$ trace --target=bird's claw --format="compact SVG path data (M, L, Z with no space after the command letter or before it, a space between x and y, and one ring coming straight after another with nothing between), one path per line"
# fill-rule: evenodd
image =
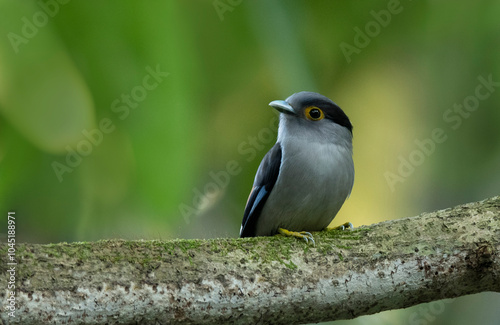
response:
M301 232L291 231L281 228L279 228L278 231L280 234L291 237L294 237L305 240L306 243L312 242L313 246L315 246L315 241L313 236L310 232L302 231Z
M310 240L312 243L314 247L315 245L315 241L313 236L310 232L302 231L303 232L299 232L299 233L305 241L308 244Z
M349 230L353 230L353 228L354 228L352 223L351 222L347 222L343 224L332 229L337 230L342 230L340 231Z

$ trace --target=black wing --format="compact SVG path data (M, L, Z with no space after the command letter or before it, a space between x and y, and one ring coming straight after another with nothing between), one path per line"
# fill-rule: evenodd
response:
M274 186L278 177L282 158L282 151L280 143L278 141L264 157L257 171L253 187L248 199L245 210L240 233L240 237L254 237L256 234L256 227L257 221L260 216L262 209Z

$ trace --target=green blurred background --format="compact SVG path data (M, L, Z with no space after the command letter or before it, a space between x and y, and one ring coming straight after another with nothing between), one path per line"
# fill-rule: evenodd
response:
M247 196L260 160L276 140L276 114L267 104L302 90L317 91L333 99L347 112L354 126L354 156L357 175L352 195L332 225L351 220L355 226L408 216L499 195L500 135L500 62L500 1L373 1L367 2L230 0L184 1L28 1L0 0L0 213L16 211L18 241L41 243L68 241L90 241L109 238L146 239L237 237ZM360 318L335 324L499 324L500 295L487 293ZM427 141L438 127L446 141L432 145ZM482 79L495 81L480 89L481 100L476 93ZM456 109L465 102L471 111ZM422 150L417 143L427 143Z

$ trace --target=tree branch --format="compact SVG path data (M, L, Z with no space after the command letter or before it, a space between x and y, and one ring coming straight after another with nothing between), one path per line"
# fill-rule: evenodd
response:
M7 244L1 246L1 270L0 279L2 308L0 317L1 323L44 324L254 324L294 324L353 318L386 310L407 307L429 301L487 291L500 292L500 196L491 199L412 217L358 228L352 231L325 231L314 234L318 246L312 247L295 239L282 236L236 239L149 241L133 241L113 240L88 243L64 243L47 245L23 244L16 245L16 302L15 319L8 316L7 288L10 275L7 266Z

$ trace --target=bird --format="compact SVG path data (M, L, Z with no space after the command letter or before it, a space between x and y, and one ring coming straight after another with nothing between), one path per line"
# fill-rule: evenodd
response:
M300 238L315 245L314 237L311 232L323 230L330 224L350 194L354 183L354 168L352 143L353 127L348 117L338 105L328 98L316 92L302 91L291 95L285 100L273 100L268 104L279 112L279 124L276 144L269 150L262 160L256 173L252 189L247 201L240 230L240 237L270 236L278 234ZM346 223L350 228L352 224Z

